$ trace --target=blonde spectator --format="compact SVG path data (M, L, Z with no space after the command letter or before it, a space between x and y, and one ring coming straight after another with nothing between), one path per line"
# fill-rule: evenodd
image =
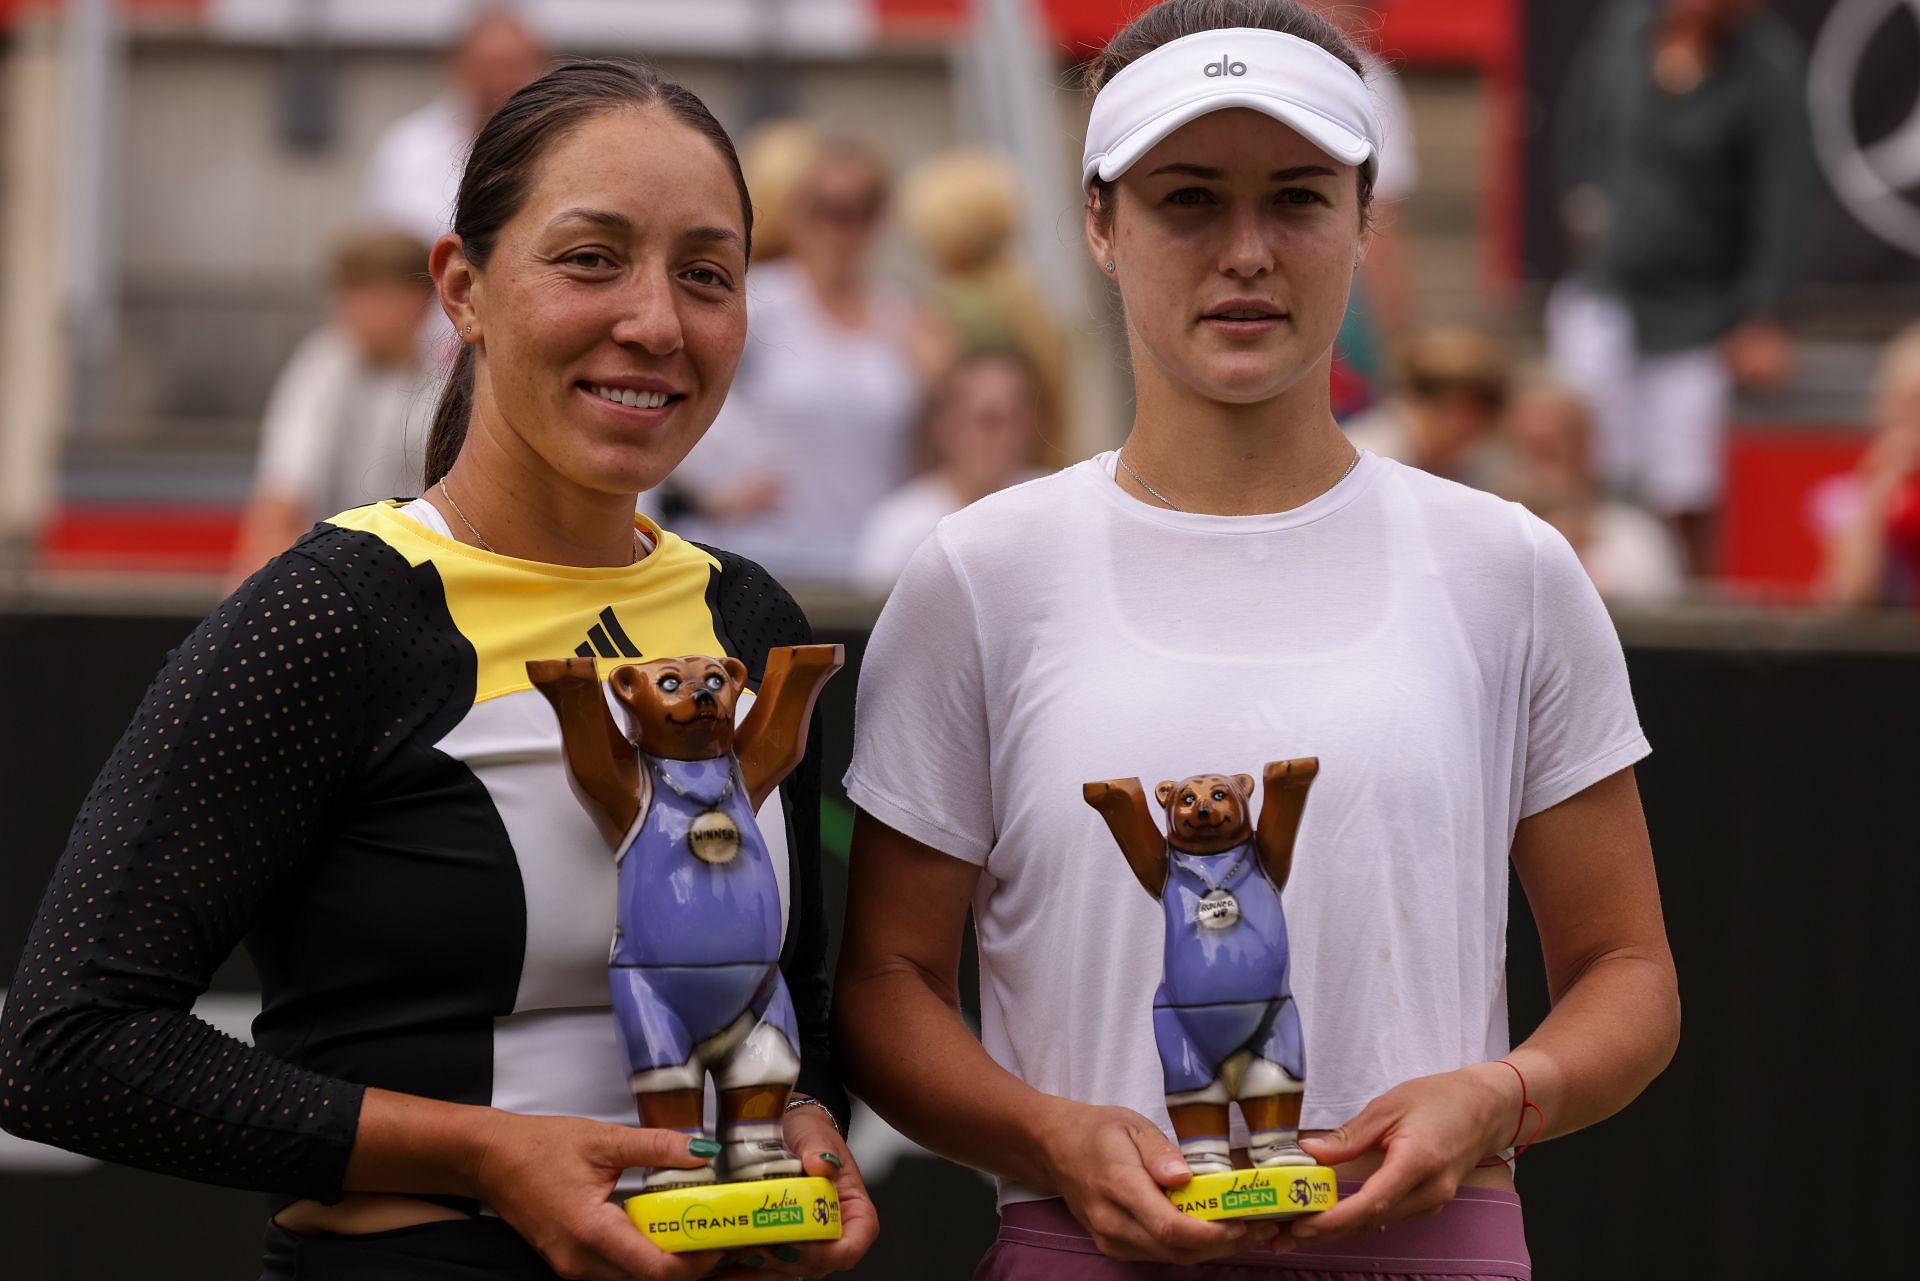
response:
M1856 472L1823 486L1815 496L1815 520L1826 536L1826 561L1822 579L1823 596L1831 603L1852 606L1883 604L1920 605L1920 322L1897 333L1882 355L1873 410L1877 431Z
M1571 387L1542 372L1524 378L1515 392L1507 424L1509 479L1501 488L1554 527L1568 540L1602 598L1614 603L1649 604L1672 601L1682 594L1686 584L1680 549L1667 526L1648 511L1604 497L1598 482L1593 457L1593 422L1589 406Z
M677 533L751 558L787 582L849 585L862 526L873 507L910 475L922 384L906 348L913 312L907 297L871 279L869 261L873 238L890 194L887 172L877 155L862 143L823 139L795 194L788 256L753 269L748 283L749 336L732 392L713 427L672 476L672 486L688 512L674 521Z
M921 165L904 183L900 202L903 223L935 273L916 342L916 355L930 381L937 379L961 352L1011 350L1019 352L1038 378L1048 418L1056 425L1072 422L1067 392L1069 370L1066 339L1031 275L1014 253L1014 240L1023 212L1016 171L1001 154L986 149L959 149Z
M1457 327L1430 330L1410 342L1399 363L1396 394L1381 404L1344 424L1350 441L1372 453L1463 483L1486 489L1491 479L1490 444L1506 404L1512 375L1505 347L1490 335L1471 328Z
M406 233L378 230L351 235L334 250L330 274L330 321L303 340L277 378L264 413L255 476L230 575L234 584L290 545L308 526L337 512L380 499L418 494L421 456L432 411L431 381L421 334L435 294L426 270L428 246Z
M867 522L856 561L855 578L860 585L882 593L890 588L917 549L941 519L994 492L1039 475L1051 430L1041 382L1023 356L1008 352L987 352L962 357L932 389L924 423L929 469L881 502Z
M753 199L755 221L753 264L774 262L790 253L795 210L805 179L816 164L822 144L820 132L809 123L791 118L767 121L754 129L741 143L740 157Z

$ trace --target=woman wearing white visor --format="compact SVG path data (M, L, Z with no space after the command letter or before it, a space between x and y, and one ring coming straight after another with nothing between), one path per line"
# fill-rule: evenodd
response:
M1120 290L1135 379L1136 414L1123 448L985 500L941 523L895 588L864 661L849 795L860 808L836 1019L858 1091L904 1133L998 1178L1003 1228L980 1277L1137 1278L1205 1262L1221 1277L1441 1275L1528 1278L1530 1267L1507 1152L1594 1123L1628 1103L1671 1057L1679 1026L1675 980L1631 765L1646 753L1616 634L1566 541L1518 507L1351 448L1327 409L1330 353L1366 233L1377 120L1354 53L1333 28L1291 0L1166 0L1119 33L1090 69L1095 99L1085 157L1089 247ZM1162 1191L1248 1142L1237 1127L1226 1145L1171 1118L1149 1013L1162 969L1162 912L1136 884L1081 784L1107 778L1175 779L1310 755L1320 759L1285 890L1293 981L1307 1055L1300 1144L1342 1177L1342 1203L1288 1228L1200 1223L1173 1212ZM1504 970L1509 864L1527 891L1545 947L1555 1011L1517 1048L1507 1036ZM980 952L982 1026L977 1040L954 1011L957 961L970 907Z

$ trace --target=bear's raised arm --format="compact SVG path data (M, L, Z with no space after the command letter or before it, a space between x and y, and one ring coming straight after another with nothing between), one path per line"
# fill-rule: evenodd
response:
M613 825L613 839L630 828L640 809L640 772L633 745L615 721L598 678L594 660L587 657L528 661L527 668L530 680L554 708L560 720L564 753L575 779Z
M746 794L756 813L773 790L797 767L803 757L813 708L824 683L844 664L844 647L836 643L777 647L768 653L764 675L752 708L736 733L734 745Z
M1140 884L1157 900L1165 888L1167 866L1165 839L1153 820L1140 782L1135 777L1086 783L1083 787L1083 797L1103 818Z
M1269 763L1264 770L1263 802L1256 830L1256 843L1263 868L1276 889L1283 889L1290 873L1294 843L1309 789L1318 769L1317 756Z

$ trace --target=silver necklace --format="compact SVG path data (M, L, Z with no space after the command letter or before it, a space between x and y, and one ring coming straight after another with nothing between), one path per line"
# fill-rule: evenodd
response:
M1237 922L1241 914L1237 898L1222 886L1234 878L1245 863L1252 846L1248 843L1243 845L1236 860L1217 881L1207 875L1200 865L1189 858L1182 858L1179 851L1171 851L1176 865L1189 872L1207 886L1207 892L1200 897L1195 907L1195 921L1200 927L1210 929L1223 929Z
M663 762L654 772L672 792L693 805L706 807L693 821L688 830L687 838L690 851L702 861L714 865L723 865L733 861L741 847L741 834L738 826L724 808L734 791L735 776L730 765L726 783L712 799L695 796L674 779Z
M443 496L472 536L484 549L495 555L500 555L490 542L484 538L466 515L449 491L444 476L438 483L438 487ZM640 558L641 539L637 528L633 533L633 559L631 563L636 563Z
M1149 494L1171 510L1178 512L1183 510L1146 482L1126 459L1122 450L1115 455L1119 464L1137 484ZM1356 447L1347 466L1329 489L1335 487L1347 478L1358 464L1360 452Z

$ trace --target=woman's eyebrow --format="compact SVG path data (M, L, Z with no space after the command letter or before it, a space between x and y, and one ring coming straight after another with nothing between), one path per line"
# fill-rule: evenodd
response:
M737 232L728 228L717 226L697 226L687 230L684 234L685 239L696 241L729 243L737 247L744 247L743 237Z
M568 222L583 222L617 232L630 233L633 226L631 219L621 213L587 207L576 207L564 211L550 220L549 227L556 227Z

